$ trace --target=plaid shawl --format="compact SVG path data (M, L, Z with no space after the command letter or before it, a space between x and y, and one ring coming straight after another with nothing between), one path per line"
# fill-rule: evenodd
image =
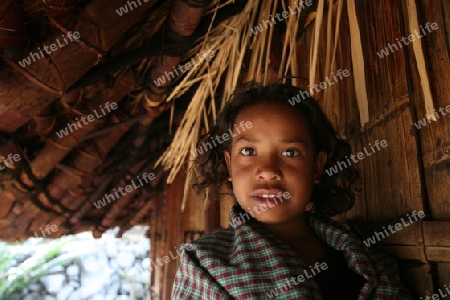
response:
M307 265L298 258L297 254L254 219L234 223L238 226L224 230L219 230L207 235L183 248L181 258L181 265L176 275L172 292L172 299L322 299L321 293L315 280L311 279L286 286L288 280L309 271ZM401 284L396 263L392 258L376 251L371 251L353 234L344 228L337 225L310 217L310 225L317 235L331 247L343 252L349 268L364 277L366 282L361 291L358 299L413 299ZM230 214L230 220L238 220L240 210L234 206Z

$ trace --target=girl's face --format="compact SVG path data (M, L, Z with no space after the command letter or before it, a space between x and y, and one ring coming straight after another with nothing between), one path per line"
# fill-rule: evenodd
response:
M310 200L314 183L318 183L327 157L323 151L315 155L313 142L308 129L308 124L300 111L281 104L262 102L243 109L236 118L235 124L248 121L252 122L252 127L238 133L234 127L230 153L225 150L225 159L227 164L229 175L233 185L233 192L242 208L261 222L268 224L278 224L294 220L301 216Z

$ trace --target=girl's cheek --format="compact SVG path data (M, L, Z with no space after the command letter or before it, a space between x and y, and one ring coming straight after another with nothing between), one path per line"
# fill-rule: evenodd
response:
M233 168L233 171L236 176L245 176L246 173L250 171L249 170L246 166L240 164L236 164Z
M238 168L243 168L251 165L252 163L251 157L241 156L243 155L237 155L234 159L234 165Z

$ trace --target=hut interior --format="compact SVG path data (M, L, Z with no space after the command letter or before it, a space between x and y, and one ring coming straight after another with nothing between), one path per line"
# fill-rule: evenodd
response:
M148 234L152 244L150 257L153 261L219 227L227 228L232 198L219 196L219 189L209 191L206 200L192 191L189 171L199 136L209 129L235 86L253 79L268 84L290 75L293 84L308 90L317 100L341 135L351 144L353 153L366 152L367 157L355 163L363 174L354 208L339 218L360 231L361 236L368 238L385 227L422 210L425 216L373 245L398 259L405 283L415 296L431 295L450 282L450 119L450 86L448 74L450 70L450 0L362 0L251 0L2 0L0 5L0 239L6 241L24 239L46 224L57 224L59 229L51 238L87 231L98 237L109 228L120 226L118 237L134 225L151 225ZM152 270L151 289L156 299L170 299L171 287L180 260L173 260ZM388 145L372 155L367 152L378 140ZM128 189L132 181L140 186Z

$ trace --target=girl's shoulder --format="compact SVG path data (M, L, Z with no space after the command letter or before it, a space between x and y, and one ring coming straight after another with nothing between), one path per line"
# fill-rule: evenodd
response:
M210 233L203 236L197 240L188 243L181 249L188 251L192 253L197 253L201 255L209 255L215 253L222 253L233 248L233 244L235 240L233 231L229 229L217 229Z

